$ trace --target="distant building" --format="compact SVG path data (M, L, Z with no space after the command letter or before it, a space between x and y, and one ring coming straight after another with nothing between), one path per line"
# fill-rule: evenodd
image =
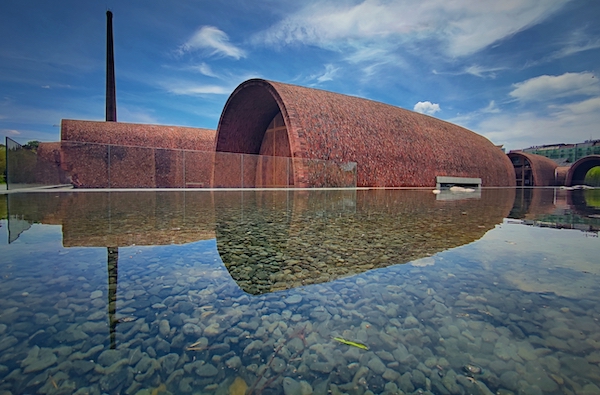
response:
M523 149L522 152L544 156L553 160L559 165L573 163L586 156L593 155L600 155L600 140L589 140L582 143L570 144L558 144L535 146Z

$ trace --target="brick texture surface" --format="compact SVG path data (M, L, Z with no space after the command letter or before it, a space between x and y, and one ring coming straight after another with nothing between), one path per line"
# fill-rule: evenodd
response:
M557 168L557 164L550 159L540 155L532 154L521 152L512 152L508 154L508 158L518 157L525 158L530 164L534 180L534 186L550 186L557 185L555 179L555 169Z
M205 187L210 186L212 174L215 130L171 126L73 120L63 120L61 127L61 167L70 174L74 185L80 187L125 188L136 187L142 188L197 187Z
M515 186L514 170L508 157L487 139L462 127L428 116L378 102L325 91L258 79L243 82L228 99L220 120L215 144L217 151L255 154L259 153L265 130L275 115L281 111L287 129L292 157L358 163L357 186L399 186L432 187L436 185L436 176L481 177L483 186ZM294 166L294 185L303 186L302 177L308 171L300 166Z

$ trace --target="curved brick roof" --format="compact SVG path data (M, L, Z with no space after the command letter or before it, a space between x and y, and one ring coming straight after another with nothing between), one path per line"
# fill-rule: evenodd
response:
M269 123L277 113L281 111L288 133L292 157L329 160L340 162L352 161L358 163L357 186L436 186L435 176L481 177L483 186L515 186L514 170L508 157L487 139L459 126L428 116L378 102L325 91L258 79L243 82L229 97L220 119L216 140L216 151L258 154L264 133ZM297 181L302 169L296 169L295 176Z
M562 186L566 185L566 179L569 172L569 170L571 166L558 166L556 170L556 185Z
M551 186L556 185L555 176L555 171L557 167L557 163L546 157L540 155L522 152L511 152L508 154L508 158L519 157L525 158L530 164L533 175L534 182L534 186Z
M63 119L61 125L61 140L127 146L154 148L183 149L205 151L213 151L216 131L208 129L174 126L112 122L75 120Z
M582 185L584 183L585 176L589 170L596 166L600 166L600 155L589 155L578 160L570 167L566 177L565 184L567 186Z

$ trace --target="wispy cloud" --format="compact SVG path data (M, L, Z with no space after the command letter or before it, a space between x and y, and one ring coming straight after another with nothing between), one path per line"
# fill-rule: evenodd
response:
M477 126L477 130L495 143L503 144L509 149L520 149L535 145L559 143L577 143L591 138L599 138L598 134L594 135L595 131L592 125L597 125L600 120L599 112L582 114L576 116L572 113L565 111L550 117L542 116L529 112L508 116L492 117L487 119ZM567 135L564 130L570 131Z
M510 92L510 96L521 101L537 101L563 97L568 97L580 95L593 95L600 94L600 83L593 73L587 72L579 73L566 73L559 76L542 75L513 85L514 89Z
M394 43L399 46L409 41L421 41L432 40L440 44L447 55L452 57L469 55L541 21L566 4L569 0L549 0L542 2L535 0L526 0L506 2L483 2L476 0L433 0L417 2L405 0L391 2L382 0L365 0L357 4L350 5L346 2L328 1L311 2L298 12L287 17L254 37L254 41L262 42L268 45L297 44L315 45L330 49L338 49L345 46L358 46L356 41Z
M479 65L474 64L458 71L440 71L435 69L431 72L436 75L463 75L467 74L482 78L489 78L493 79L496 78L498 72L506 69L506 67L486 67Z
M493 110L496 106L493 102L485 108L447 120L461 125L483 135L496 144L502 144L508 149L520 149L535 145L559 143L574 143L584 141L591 138L600 138L597 127L600 122L600 97L595 97L585 100L571 103L546 107L541 111L507 111L497 112Z
M10 129L2 129L0 132L0 134L8 136L17 136L22 134L17 130L11 129Z
M312 81L316 80L317 83L322 83L328 81L332 81L336 75L339 69L340 68L336 67L332 64L327 64L325 65L325 69L323 72L309 76L307 80Z
M552 106L549 108L558 109L560 113L565 114L570 114L574 115L591 113L596 112L600 113L600 97L596 97L582 101L559 106Z
M497 106L494 100L491 100L487 107L486 107L480 111L483 113L488 113L486 114L495 113L500 113L501 111Z
M178 95L186 95L190 96L201 95L213 94L222 95L231 93L231 89L223 86L215 85L210 85L194 84L181 82L179 83L163 84L163 88L170 93Z
M414 111L419 113L432 115L440 111L441 111L440 105L436 103L432 103L429 101L422 101L424 102L419 102L414 105Z
M477 65L473 65L468 67L463 71L468 74L483 78L495 78L498 71L504 70L506 68L498 67L485 67Z
M554 51L538 60L530 61L526 64L526 67L530 67L554 61L558 59L562 59L579 53L589 51L600 48L600 39L596 36L586 33L585 29L581 28L572 31L568 36L557 42L559 49Z
M136 123L149 124L156 124L160 123L156 117L150 113L145 109L129 105L123 105L118 109L119 121L124 122Z
M206 76L211 77L217 78L218 74L214 72L210 66L204 62L200 63L202 64L192 66L189 68L193 71L198 72Z
M217 55L225 57L231 57L235 59L245 58L246 54L244 50L230 43L228 35L219 29L213 26L202 26L182 45L179 47L177 52L180 54L188 53L201 50L202 51L207 51L211 55Z
M583 43L572 43L564 47L552 54L549 58L550 60L559 59L575 54L595 49L600 48L600 39L592 39L588 41Z

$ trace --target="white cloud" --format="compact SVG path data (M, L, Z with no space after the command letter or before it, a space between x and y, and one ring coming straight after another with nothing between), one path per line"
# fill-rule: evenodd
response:
M203 62L201 64L194 66L191 67L192 70L200 73L206 76L211 77L217 78L218 76L212 69L209 65Z
M464 126L485 136L496 144L504 144L507 149L521 149L536 145L559 143L575 143L584 141L591 138L596 139L600 138L597 126L600 122L600 96L570 104L550 107L551 111L547 114L541 114L532 112L512 113L504 113L497 115L488 116L478 123L474 123L472 119Z
M409 70L410 68L407 62L400 56L396 52L393 46L382 43L376 43L376 44L364 46L355 46L349 49L345 55L344 60L353 64L361 64L361 69L365 77L372 77L378 70L387 65L392 65L396 68L400 68Z
M21 134L18 130L10 129L2 129L1 133L2 135L13 136L17 136Z
M560 49L555 51L548 55L536 61L531 61L527 64L529 67L549 62L583 52L600 48L600 39L591 34L586 33L585 28L580 28L582 29L573 30L563 41L558 43Z
M160 124L159 120L152 115L148 113L147 109L137 108L134 106L125 105L118 108L118 120L122 122L138 123L147 124Z
M178 52L181 54L188 52L193 52L199 50L208 50L211 55L217 55L231 57L235 59L239 59L246 56L245 51L237 47L229 42L229 38L226 33L213 26L203 26L196 31L189 40L178 48Z
M600 97L596 97L587 100L575 103L559 106L558 107L559 111L562 108L563 111L567 111L573 114L583 114L590 113L595 111L600 112Z
M319 83L322 83L328 81L332 81L334 78L336 74L339 69L332 64L326 64L325 66L325 70L323 73L311 75L308 80L316 80L318 84Z
M320 46L326 48L340 48L346 46L360 47L360 40L375 43L393 43L398 46L411 40L434 40L442 45L447 55L454 57L472 54L500 40L541 21L566 4L570 0L548 0L541 2L537 0L503 1L459 0L430 0L418 2L406 0L391 1L377 0L365 0L356 5L332 0L312 2L298 12L287 17L268 29L255 36L253 40L272 45L292 44L296 43Z
M494 67L488 68L477 65L473 65L466 68L465 71L466 74L470 74L479 77L484 78L488 77L491 78L495 78L496 76L496 72L499 71L503 70L505 68Z
M546 100L554 98L575 96L578 95L593 95L600 94L600 83L593 73L587 72L579 73L567 73L557 76L544 75L530 79L520 83L514 84L514 90L510 92L510 96L522 101L527 101Z
M220 94L229 94L233 91L230 89L222 86L216 85L204 85L184 83L176 83L172 84L163 84L163 87L170 93L181 95L191 95Z
M481 110L482 113L500 113L501 111L496 105L495 101L493 100L491 100L487 107Z
M440 105L436 103L432 103L429 101L423 101L425 102L420 102L416 103L414 107L414 111L423 114L427 114L432 115L440 111L441 111Z
M570 43L560 50L551 55L550 60L563 58L577 53L595 49L600 48L600 39L590 40L582 43Z
M482 78L489 78L493 79L496 78L497 74L496 72L501 71L507 69L504 67L486 67L478 65L471 65L459 71L439 71L435 69L431 71L435 75L462 75L467 74Z

